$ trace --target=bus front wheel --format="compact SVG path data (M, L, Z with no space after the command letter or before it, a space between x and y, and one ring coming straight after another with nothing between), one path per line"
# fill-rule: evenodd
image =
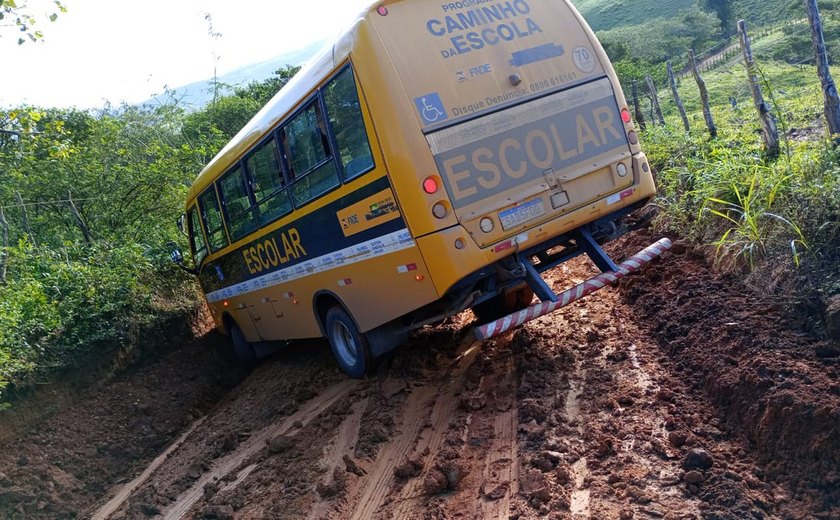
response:
M253 367L257 361L256 353L253 347L246 339L242 330L238 325L234 323L230 327L229 332L235 355L240 364L246 367Z
M353 319L342 307L334 306L327 313L325 323L326 334L334 355L341 369L352 378L360 379L364 377L371 366L371 356L368 342L364 335L360 333Z

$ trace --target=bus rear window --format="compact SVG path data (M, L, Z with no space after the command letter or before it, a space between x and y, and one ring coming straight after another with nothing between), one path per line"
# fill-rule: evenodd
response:
M352 69L348 66L341 72L327 85L323 91L330 123L337 146L337 154L340 160L344 179L348 180L371 169L374 164L361 110Z
M198 267L207 254L207 248L204 239L198 212L195 206L189 210L188 217L188 232L190 240L191 249L195 266Z
M228 242L223 225L222 218L216 197L215 191L212 186L199 197L199 202L211 251L215 252L226 246Z

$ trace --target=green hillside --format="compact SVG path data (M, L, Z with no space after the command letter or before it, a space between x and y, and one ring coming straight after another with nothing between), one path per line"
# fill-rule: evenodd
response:
M594 30L599 31L618 27L638 25L654 18L677 16L697 3L695 0L671 0L664 2L657 0L571 0L582 13ZM801 2L797 0L732 0L732 10L735 18L744 18L753 23L764 23L776 21L788 17L790 4L800 7Z
M672 17L678 15L681 10L691 7L695 0L673 0L666 2L655 0L573 0L573 4L579 9L594 30L599 31L621 26L627 26L640 24L652 18L663 17Z

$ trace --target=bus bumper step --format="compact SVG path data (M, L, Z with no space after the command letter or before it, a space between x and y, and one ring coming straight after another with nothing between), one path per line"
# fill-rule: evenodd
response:
M547 300L523 310L476 328L475 335L478 340L490 339L528 322L564 307L606 286L615 283L620 279L638 270L670 249L672 244L669 239L663 238L618 265L614 272L605 272L558 295L555 301Z

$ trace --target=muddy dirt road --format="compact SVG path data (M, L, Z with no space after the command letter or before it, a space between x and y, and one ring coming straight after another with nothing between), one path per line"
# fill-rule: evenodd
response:
M702 259L678 243L673 252L640 275L492 341L475 342L471 312L414 334L409 344L384 361L375 376L363 381L348 380L337 371L326 346L320 342L288 348L249 374L238 372L212 347L221 340L213 335L79 397L78 403L5 447L0 456L0 517L127 519L161 518L464 519L701 519L840 518L840 365L837 346L808 337L780 311L736 283L712 274ZM595 271L581 258L550 273L558 290L588 278ZM643 231L625 237L611 247L614 257L631 254L654 239Z

